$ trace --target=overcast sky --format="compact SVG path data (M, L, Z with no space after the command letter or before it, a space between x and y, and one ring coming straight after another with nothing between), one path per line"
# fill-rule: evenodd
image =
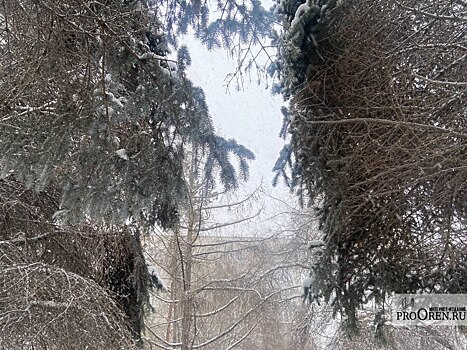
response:
M185 37L184 41L189 48L192 59L192 65L188 70L188 74L194 84L203 88L212 118L217 131L221 136L235 139L255 153L256 159L251 165L251 183L248 187L255 187L262 179L265 184L270 186L273 177L272 168L284 143L278 136L282 123L282 117L280 109L283 103L281 96L271 94L269 89L264 84L258 85L256 80L251 81L245 80L241 91L237 91L234 82L227 93L225 77L236 69L235 62L229 58L225 50L209 51L195 40Z
M234 61L229 58L225 50L209 51L193 38L184 37L183 43L188 46L192 59L192 63L187 72L194 84L203 88L209 108L217 133L226 138L233 138L254 152L256 158L250 165L250 180L237 191L236 198L243 198L256 189L261 183L266 194L262 196L257 204L250 208L250 212L255 212L260 206L264 209L258 219L233 228L227 228L225 233L231 230L249 235L253 232L260 234L270 234L274 230L284 225L287 216L276 214L290 211L290 207L297 207L296 197L290 193L281 180L277 187L272 188L272 181L274 174L272 170L284 142L279 136L283 118L280 109L283 104L282 96L272 94L265 84L258 85L256 80L244 82L242 90L237 91L234 83L226 92L225 79L228 74L235 71L236 65ZM231 221L230 214L219 215L222 220ZM247 213L238 213L238 217L244 217ZM269 195L279 199L274 201Z

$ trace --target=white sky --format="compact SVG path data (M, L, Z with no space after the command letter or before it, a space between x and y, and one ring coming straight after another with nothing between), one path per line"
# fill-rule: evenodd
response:
M225 235L232 230L239 234L269 234L279 227L283 227L288 218L286 212L290 212L291 207L297 208L296 196L280 181L277 187L272 188L272 181L274 174L272 170L280 151L285 143L279 136L283 118L280 109L283 104L282 96L272 95L269 88L264 84L258 85L256 80L244 82L243 89L237 92L234 82L227 93L225 79L228 74L234 72L236 67L235 61L231 60L225 50L209 51L193 38L185 37L182 42L188 46L192 60L192 64L186 72L195 85L199 86L204 90L207 102L217 133L224 137L234 139L254 152L256 159L250 163L250 180L239 189L231 198L233 202L246 197L255 190L262 182L262 187L265 193L280 200L274 200L265 195L246 212L232 213L218 213L217 220L230 222L234 218L243 218L263 208L260 217L239 226L230 227L223 230Z
M255 220L245 223L241 229L235 225L234 230L247 232L256 231L266 234L278 227L283 227L289 215L285 214L298 206L296 198L284 184L281 178L276 187L272 187L273 174L272 169L285 142L279 136L283 118L280 111L283 101L281 95L272 95L265 83L258 85L256 73L251 71L252 81L244 80L241 91L236 90L235 80L227 91L225 80L228 74L234 72L237 66L235 61L228 57L227 51L223 49L210 51L192 36L186 35L180 42L188 47L193 62L187 71L188 76L196 86L200 86L204 91L211 116L217 133L226 138L233 138L239 143L250 149L255 155L256 159L250 163L250 180L235 193L232 200L244 198L254 191L262 184L263 195L259 201L248 210L249 215L263 207L262 215ZM262 0L263 6L269 9L273 4L273 0ZM230 221L227 214L220 214L220 218ZM245 217L245 212L239 213L239 217ZM274 200L271 196L279 199Z
M273 176L272 168L285 142L278 137L282 122L282 116L280 109L283 103L281 96L271 94L269 89L264 84L258 85L256 81L244 81L243 91L237 91L234 84L226 92L225 79L228 74L235 71L235 62L229 59L226 50L209 51L193 39L185 37L184 42L189 48L192 59L192 63L187 72L194 84L203 88L212 118L218 134L227 138L233 138L254 152L256 159L250 165L251 177L248 187L256 187L263 178L263 184L270 188ZM276 191L280 191L279 187Z

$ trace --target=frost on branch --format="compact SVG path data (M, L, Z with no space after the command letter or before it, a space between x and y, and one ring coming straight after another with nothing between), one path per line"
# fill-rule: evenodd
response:
M127 154L125 149L120 149L116 151L117 156L122 159L125 160L129 160L129 158Z
M167 292L168 290L166 285L162 278L159 275L157 271L154 266L148 265L147 266L147 267L149 275L149 284L151 288L155 288L160 291Z
M324 241L320 240L313 240L308 243L308 249L311 249L325 246L325 245Z

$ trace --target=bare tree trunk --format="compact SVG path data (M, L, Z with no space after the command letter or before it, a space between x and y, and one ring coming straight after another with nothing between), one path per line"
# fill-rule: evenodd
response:
M192 236L193 232L191 228L188 231L187 237L185 257L184 261L182 262L185 266L185 271L183 279L184 285L184 291L182 296L181 305L182 310L181 311L182 315L181 328L181 350L189 350L190 334L192 319L192 306L191 283L192 259Z
M189 350L190 334L192 322L192 305L193 301L191 293L191 283L193 259L193 244L196 239L196 227L199 219L197 213L199 209L198 206L202 205L201 201L197 199L195 194L196 190L194 167L195 157L193 154L190 169L189 176L190 202L188 217L188 226L185 244L185 256L181 258L181 263L184 268L182 269L183 279L183 292L181 303L182 310L181 333L181 350Z
M167 342L171 341L172 330L175 326L172 321L175 317L175 308L173 303L170 303L168 307L169 307L167 319L167 325L166 334L165 338ZM176 294L175 292L176 288L175 284L175 280L176 279L172 278L170 286L170 298L171 300L175 300ZM171 270L172 274L176 269L177 268L176 263L177 262L175 256L171 256Z

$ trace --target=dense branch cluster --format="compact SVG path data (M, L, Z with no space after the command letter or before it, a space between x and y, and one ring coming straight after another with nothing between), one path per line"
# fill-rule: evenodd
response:
M290 74L282 77L282 90L292 96L291 109L286 116L286 126L293 140L276 169L282 172L288 156L292 165L293 185L306 189L318 211L327 247L320 263L314 266L312 275L316 277L314 296L333 297L335 308L345 316L352 327L356 324L355 314L358 306L373 298L382 303L391 292L440 292L463 293L467 290L466 279L467 273L466 254L467 142L466 96L467 78L465 3L458 1L375 1L319 2L322 11L315 11L313 18L301 23L284 17L288 26L301 25L303 35L299 38L290 31L284 33L289 45L282 44L283 71ZM300 59L294 61L290 52Z
M64 227L58 224L53 214L57 210L58 194L49 186L46 192L37 193L27 189L19 182L9 179L0 181L0 289L0 338L2 347L10 349L76 349L86 345L90 349L117 348L132 349L132 337L139 339L144 313L144 306L148 301L147 286L147 272L138 238L131 229L123 230L116 227Z
M2 349L21 349L28 348L33 344L42 349L77 349L85 344L90 349L132 349L132 343L129 329L125 327L125 317L112 299L101 287L92 281L70 272L47 264L34 263L32 264L18 264L2 269L0 286L6 291L6 295L2 296L2 311L0 318Z

